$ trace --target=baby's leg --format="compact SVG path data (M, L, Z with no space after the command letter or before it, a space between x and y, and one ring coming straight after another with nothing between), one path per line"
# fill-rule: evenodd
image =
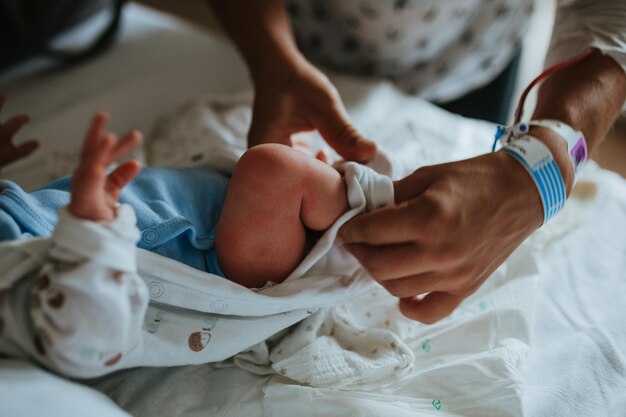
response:
M324 230L331 226L339 216L349 209L345 185L340 174L330 166L290 147L276 144L267 144L253 147L244 154L238 163L233 174L217 229L216 246L218 261L226 276L233 281L250 288L261 287L268 281L282 282L302 260L305 248L307 228L318 231Z

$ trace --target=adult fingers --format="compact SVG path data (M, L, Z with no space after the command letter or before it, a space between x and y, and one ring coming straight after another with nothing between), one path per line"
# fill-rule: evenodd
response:
M15 148L15 153L16 157L21 158L25 157L29 155L36 150L39 146L39 142L38 142L34 140L30 140L21 144Z
M141 167L138 161L130 160L120 165L107 176L107 180L105 188L107 191L113 194L116 199L119 193L140 171Z
M398 203L410 200L422 194L433 182L433 176L430 169L427 167L422 167L406 177L394 182L394 199L396 203Z
M438 272L433 271L406 277L379 282L391 294L400 298L411 298L423 294L434 292L456 291L462 283L462 277L454 278L447 277Z
M417 215L408 204L404 204L385 207L371 212L359 215L352 219L340 228L339 235L343 242L348 243L363 243L371 245L378 245L393 244L416 241L417 231L415 228Z
M427 324L432 324L444 318L452 313L458 306L469 294L454 294L447 292L432 292L420 299L415 297L401 298L399 305L401 313L411 319Z
M29 117L23 114L21 115L17 115L10 118L7 121L0 125L0 141L4 142L7 141L11 141L11 140L17 132L21 128L30 121Z
M365 138L350 122L346 114L342 111L331 106L328 110L318 117L315 122L317 128L321 135L330 146L338 152L344 159L359 162L366 162L373 158L377 151L377 147L375 143Z
M417 198L356 216L339 229L339 236L345 243L364 243L372 245L382 245L418 241L425 237L431 241L437 238L437 230L433 230L434 219L442 209L441 204L437 199L425 193Z
M476 291L483 281L464 288L446 292L442 291L431 292L422 298L418 297L413 297L401 298L399 306L402 314L411 319L427 324L431 324L444 318L451 314L465 299Z
M381 246L372 246L359 244L355 245L351 244L345 247L358 259L361 264L376 280L381 282L414 275L429 271L438 266L438 263L430 259L430 253L424 251L422 246L416 243L410 243L406 244Z

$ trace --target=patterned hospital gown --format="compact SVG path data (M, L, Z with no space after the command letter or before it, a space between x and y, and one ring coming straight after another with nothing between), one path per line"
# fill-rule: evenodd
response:
M450 101L488 83L506 67L517 50L529 16L533 8L533 0L387 0L383 1L365 0L289 0L288 9L299 48L312 62L340 72L356 75L384 77L393 81L404 91L438 102Z

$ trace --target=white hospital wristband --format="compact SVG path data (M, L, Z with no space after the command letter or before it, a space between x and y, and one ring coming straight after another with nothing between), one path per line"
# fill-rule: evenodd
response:
M558 120L542 119L538 119L536 120L532 120L527 124L530 126L535 126L547 128L551 130L561 137L567 144L568 155L574 171L574 182L579 175L580 171L588 159L588 150L585 138L582 132L576 130L567 124Z
M539 127L543 127L551 130L563 139L567 145L567 153L574 172L574 182L577 180L588 158L588 150L585 138L582 132L576 130L567 124L558 120L542 119L538 119L527 122L522 122L507 128L500 126L496 134L496 142L499 141L505 146L514 141L523 135L526 135L532 126ZM495 149L495 141L494 143L494 151Z
M544 216L544 224L555 215L562 210L566 200L566 190L564 181L561 173L548 147L543 143L532 136L524 135L513 140L501 149L514 157L517 161L521 163L531 176L539 192L543 208Z

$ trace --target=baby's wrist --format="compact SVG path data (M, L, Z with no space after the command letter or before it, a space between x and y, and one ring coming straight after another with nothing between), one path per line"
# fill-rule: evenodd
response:
M78 203L71 201L67 208L68 213L75 218L83 220L91 221L101 223L109 223L115 220L117 216L117 211L115 207L111 207L104 209L100 209L94 210L93 207L87 208Z

